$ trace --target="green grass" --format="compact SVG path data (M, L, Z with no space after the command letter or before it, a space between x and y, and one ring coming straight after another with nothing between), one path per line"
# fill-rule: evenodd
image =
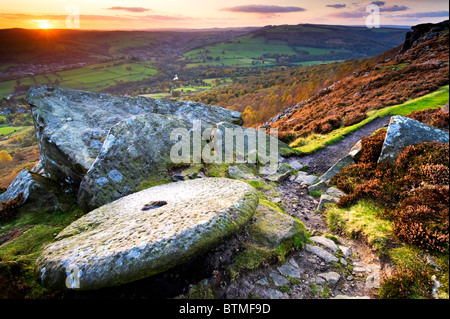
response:
M7 124L1 124L0 127L0 136L4 135L8 135L14 133L18 133L26 129L28 127L24 126L17 126L19 127L10 126Z
M378 118L397 115L407 116L413 112L429 109L439 108L449 103L449 86L447 85L434 92L418 98L408 101L402 104L388 107L381 109L368 112L368 118L354 125L340 128L333 131L327 135L313 134L305 138L300 138L290 144L291 147L304 154L309 154L330 145L343 139L345 136L354 132L363 126Z
M138 81L155 75L157 71L151 62L130 62L126 60L117 60L111 62L95 64L80 68L32 77L26 77L19 80L20 84L25 85L59 84L58 86L74 89L88 89L92 91L98 91L122 81L125 82ZM15 81L6 81L0 83L0 99L14 92Z
M275 58L262 58L263 54L297 55L298 51L307 51L311 56L318 55L322 55L332 51L328 49L302 46L290 46L286 40L282 40L272 39L268 40L263 37L253 37L248 35L235 38L231 41L213 45L209 45L186 53L178 60L187 62L186 68L191 68L201 66L245 66L249 67L256 66L268 66L276 64ZM326 63L330 61L318 61L299 62L295 64L302 65L312 65ZM335 49L334 52L349 52L351 51ZM205 59L205 56L213 57L212 60Z
M393 224L391 221L381 218L380 215L383 211L383 208L378 204L369 200L361 200L356 204L348 208L340 209L335 205L329 205L326 210L326 215L328 227L331 231L345 234L351 238L357 238L361 236L374 248L381 253L386 253L386 250L393 238Z

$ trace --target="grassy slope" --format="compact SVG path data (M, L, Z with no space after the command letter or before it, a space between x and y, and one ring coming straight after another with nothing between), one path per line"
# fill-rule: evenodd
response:
M364 125L369 123L377 118L382 118L386 116L401 115L406 116L415 111L419 111L427 109L439 108L449 103L449 87L448 85L441 88L437 91L416 99L411 100L402 104L388 107L379 110L375 110L368 113L368 118L358 123L351 126L343 127L337 129L326 135L313 134L306 138L300 138L289 145L298 151L304 154L312 153L336 142L344 138L345 136L354 132Z

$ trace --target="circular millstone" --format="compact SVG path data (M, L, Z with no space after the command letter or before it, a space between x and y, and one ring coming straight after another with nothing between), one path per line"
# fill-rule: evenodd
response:
M204 178L156 186L122 198L99 208L78 219L66 228L55 238L55 242L45 247L36 262L35 273L37 281L45 287L56 289L77 289L86 290L119 285L150 276L171 268L216 246L228 235L235 232L251 220L258 204L258 196L256 190L244 182L222 178Z

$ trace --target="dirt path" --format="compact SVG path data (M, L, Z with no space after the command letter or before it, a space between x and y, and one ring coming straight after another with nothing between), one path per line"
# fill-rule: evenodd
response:
M355 132L345 137L342 140L331 145L312 154L304 156L288 158L285 162L288 163L298 160L309 167L308 173L313 174L323 174L335 163L342 158L346 156L354 144L363 137L369 136L378 129L388 125L390 118L389 116L382 118L378 118L367 124Z

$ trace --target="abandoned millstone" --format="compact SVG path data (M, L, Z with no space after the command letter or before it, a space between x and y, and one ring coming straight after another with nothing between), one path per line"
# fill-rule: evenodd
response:
M30 104L38 140L43 168L50 178L70 185L77 189L84 175L94 162L102 147L105 138L110 128L119 122L133 116L152 113L164 114L174 118L184 120L193 126L193 120L201 120L202 128L211 127L219 122L228 122L241 125L242 121L240 113L218 107L192 102L174 102L141 97L128 98L68 89L51 86L31 87L26 98Z
M123 284L153 275L169 269L213 248L223 241L229 235L236 232L251 220L258 204L258 195L255 189L242 181L220 178L203 178L161 185L135 193L103 206L83 216L60 232L53 243L45 247L36 262L35 275L38 282L45 287L55 289L66 289L70 288L86 290Z
M391 119L386 136L378 162L379 163L389 163L393 164L404 147L424 142L429 142L436 141L444 143L449 143L449 134L443 131L415 120L401 116L393 116Z
M184 121L157 114L148 114L131 117L120 122L111 128L104 142L98 157L84 177L80 185L78 195L78 202L81 208L87 212L127 195L135 192L141 183L149 179L155 181L167 179L170 169L179 164L172 161L171 151L177 141L169 138L172 131L178 128L186 128L188 124ZM188 157L191 153L191 146L187 145ZM190 162L190 156L185 161Z

